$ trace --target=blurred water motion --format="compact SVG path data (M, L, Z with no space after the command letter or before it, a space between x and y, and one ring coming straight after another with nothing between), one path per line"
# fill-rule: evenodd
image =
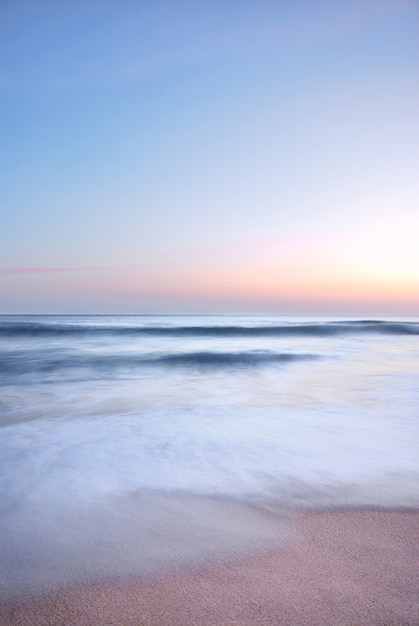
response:
M286 317L126 317L4 316L0 318L0 469L0 556L3 593L98 576L134 574L258 546L275 539L286 540L291 531L286 522L288 513L301 508L348 506L419 507L418 480L419 320L352 320Z

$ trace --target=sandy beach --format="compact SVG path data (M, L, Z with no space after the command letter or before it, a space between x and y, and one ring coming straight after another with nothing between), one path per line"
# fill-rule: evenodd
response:
M371 626L414 626L419 624L419 511L348 510L340 511L298 513L294 522L295 532L288 542L261 553L226 563L209 564L204 567L166 573L138 580L98 583L63 589L53 594L3 602L1 613L1 626L116 625L230 625L283 624L289 626L317 625L352 626L363 624Z

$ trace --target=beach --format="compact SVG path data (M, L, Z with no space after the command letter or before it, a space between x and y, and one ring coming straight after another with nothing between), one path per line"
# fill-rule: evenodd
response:
M237 1L147 0L0 0L2 131L0 270L0 626L419 626L419 223L417 173L417 99L419 0L243 0Z
M0 584L1 626L165 624L194 625L221 624L417 626L419 481L417 408L419 400L419 320L415 318L373 320L311 317L223 316L3 316L0 321L0 346L3 358L0 385Z
M78 585L47 594L11 600L3 604L1 624L12 626L109 625L232 625L283 624L289 626L354 626L364 624L370 626L416 626L419 622L419 511L366 510L301 512L293 518L295 533L288 541L261 553L196 568L169 572L142 578Z

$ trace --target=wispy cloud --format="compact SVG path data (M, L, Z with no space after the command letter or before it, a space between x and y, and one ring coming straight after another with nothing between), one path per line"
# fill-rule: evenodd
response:
M415 8L412 0L373 0L363 3L354 3L349 0L334 4L323 0L315 2L303 0L294 8L289 8L289 3L253 2L242 1L239 12L229 3L203 3L163 1L159 3L125 3L122 9L115 3L105 3L100 9L92 4L75 9L73 5L48 1L44 3L11 3L6 7L0 6L0 36L4 60L0 74L0 90L75 90L135 82L145 77L210 59L219 61L223 58L268 49L288 52L336 37L346 37Z
M21 268L10 268L0 269L0 274L31 274L54 273L79 272L99 271L106 269L102 267L25 267Z

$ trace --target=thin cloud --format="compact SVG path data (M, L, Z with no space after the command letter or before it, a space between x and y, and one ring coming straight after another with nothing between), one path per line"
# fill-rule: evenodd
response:
M51 2L11 4L6 8L0 4L0 37L3 62L0 74L0 91L43 90L81 90L137 82L143 78L211 59L220 62L223 58L268 49L286 53L312 46L334 37L347 37L404 13L415 10L415 4L408 0L374 0L364 3L345 2L331 3L327 0L312 2L304 0L295 8L283 3L241 1L239 12L231 5L215 1L211 4L187 2L170 2L164 0L156 6L151 3L128 3L122 9L115 4L108 3L99 8L88 2L86 6Z
M55 267L51 266L33 267L28 267L0 268L0 275L10 274L8 275L29 274L46 274L51 273L92 272L130 270L137 270L142 267L137 264L125 264L123 265L101 266L69 267Z
M54 273L77 272L99 271L107 268L93 267L25 267L23 268L12 268L0 269L0 274L31 274Z

